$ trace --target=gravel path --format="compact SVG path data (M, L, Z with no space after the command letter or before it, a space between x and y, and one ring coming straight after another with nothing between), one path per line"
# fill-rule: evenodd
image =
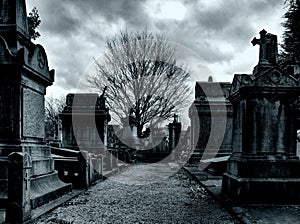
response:
M234 223L230 215L217 203L211 198L199 184L189 178L183 169L173 174L175 171L167 164L163 165L156 164L153 169L143 165L136 165L126 168L122 173L97 184L82 194L63 205L50 213L39 218L31 223L38 224L45 223L49 224L58 223L62 224L105 223L207 223L214 223L221 224ZM169 171L170 177L163 179L163 174L167 174ZM150 179L152 183L146 182ZM141 179L143 182L136 182Z

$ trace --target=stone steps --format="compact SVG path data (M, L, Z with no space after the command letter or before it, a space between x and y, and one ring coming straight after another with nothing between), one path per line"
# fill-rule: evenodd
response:
M36 208L53 200L67 193L72 191L72 185L70 184L63 183L59 178L57 173L55 170L55 172L33 178L32 178L30 183L31 189L31 200L31 205L32 209Z

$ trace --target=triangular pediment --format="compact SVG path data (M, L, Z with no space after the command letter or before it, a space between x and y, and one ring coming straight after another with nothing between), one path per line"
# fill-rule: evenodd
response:
M18 63L22 65L23 65L24 68L29 70L44 79L48 81L53 82L54 80L54 70L49 71L48 61L46 53L44 49L41 45L35 45L33 44L29 50L27 48L23 48L19 50L18 55Z
M236 92L243 86L247 85L252 84L252 79L254 78L250 75L246 74L236 74L234 77L230 90L230 94L228 95L231 95Z
M293 77L293 76L286 74L281 71L276 67L273 67L263 72L253 80L253 85L256 86L276 87L297 87L299 84L298 80Z

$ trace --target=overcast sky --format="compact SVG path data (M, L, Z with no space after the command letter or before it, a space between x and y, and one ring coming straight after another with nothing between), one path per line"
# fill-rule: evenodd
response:
M56 70L55 83L47 89L47 95L64 95L70 92L74 92L80 77L87 69L93 59L101 56L105 49L106 39L117 34L126 28L130 31L142 30L146 29L151 32L161 34L170 40L192 50L200 57L204 59L217 81L226 81L231 82L235 73L251 73L258 60L258 46L253 47L250 42L255 35L259 39L259 31L264 29L271 33L278 35L278 41L281 42L283 29L279 23L283 22L282 16L286 10L283 6L283 0L177 0L173 1L165 0L66 0L27 0L27 12L31 11L32 7L37 7L42 21L39 31L41 35L35 42L43 45L47 53L50 68ZM203 77L199 74L196 80L203 81Z

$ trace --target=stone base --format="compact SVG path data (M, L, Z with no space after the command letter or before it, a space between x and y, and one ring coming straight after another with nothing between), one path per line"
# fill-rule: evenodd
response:
M248 156L246 157L233 155L228 159L227 168L227 173L231 174L231 175L243 178L300 178L300 160L295 156L289 156L291 157L277 155L276 157L271 155L265 156L251 156L253 157Z
M252 158L231 157L228 162L227 172L223 175L222 190L223 193L229 195L233 200L254 203L300 203L300 161L297 159L287 159L271 157Z
M56 171L55 172L48 174L36 177L31 179L30 186L31 192L30 190L31 197L30 202L31 200L31 208L34 209L51 201L59 197L63 196L63 195L72 191L72 184L68 184L64 183L60 180Z
M207 161L208 162L209 160L209 165L215 158L219 158L228 156L232 153L232 149L231 148L229 149L212 149L210 150L208 149L204 151L203 149L195 149L191 155L190 159L188 160L188 164L192 166L199 166L199 168L204 169L206 169L208 165ZM225 165L226 167L226 162Z
M60 180L57 173L54 169L54 162L52 157L50 148L45 145L25 144L23 145L1 145L0 148L0 208L6 208L8 203L8 155L13 152L26 152L30 154L32 159L32 167L31 171L32 175L30 179L31 192L31 203L32 209L47 203L63 195L64 194L72 191L72 185L64 183Z
M300 203L300 178L241 178L225 173L223 176L222 188L222 192L230 196L233 200L242 202L257 203L278 203L282 204L291 203Z

